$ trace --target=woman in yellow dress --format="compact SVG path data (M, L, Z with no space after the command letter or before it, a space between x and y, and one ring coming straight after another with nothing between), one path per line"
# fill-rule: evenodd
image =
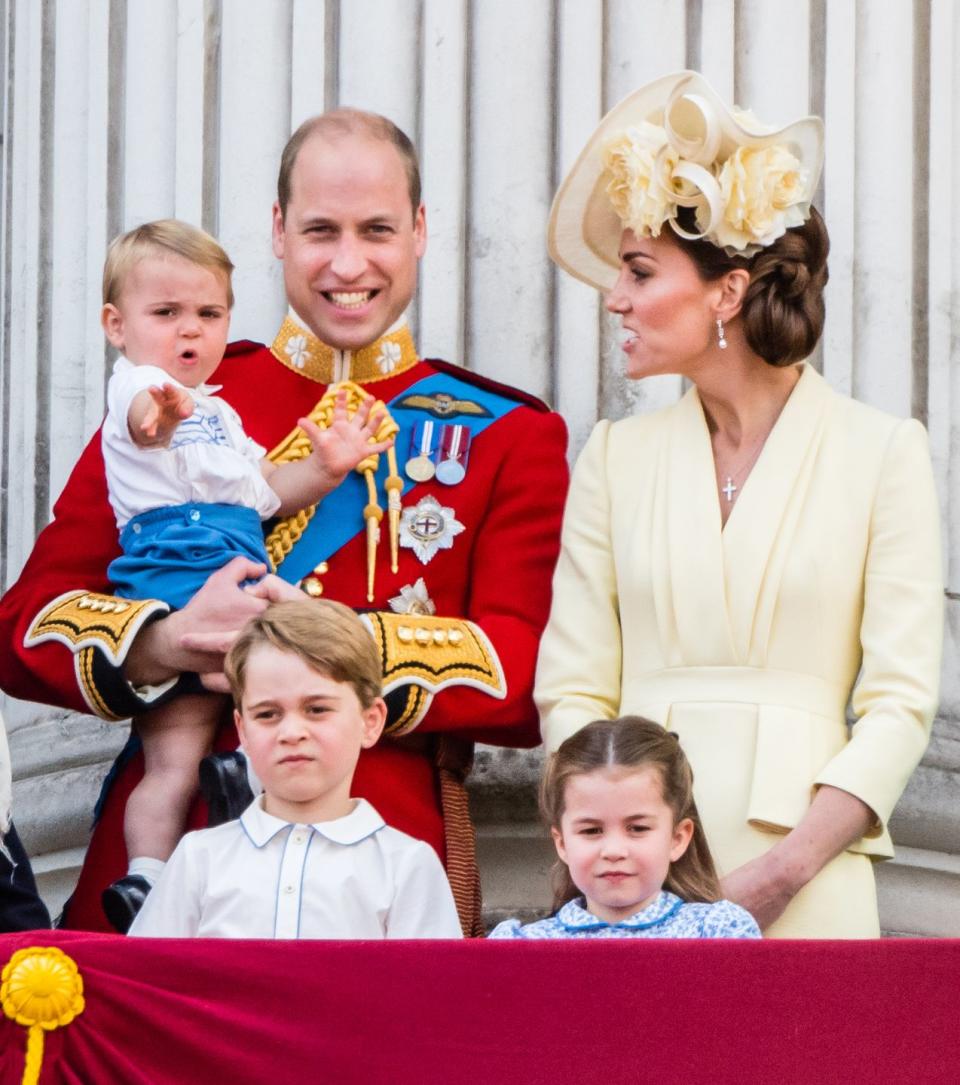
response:
M696 799L728 898L752 911L768 937L877 937L879 929L872 861L893 855L886 822L926 744L937 703L943 603L938 514L925 431L917 421L901 421L835 393L806 360L821 335L829 242L824 222L810 204L822 167L822 123L809 117L776 131L726 107L699 74L686 72L658 80L625 99L602 121L557 193L548 230L551 255L562 268L605 292L607 309L622 318L628 377L679 373L692 385L678 404L652 414L596 425L573 474L550 620L541 647L536 689L548 750L593 719L639 713L677 732L695 771Z

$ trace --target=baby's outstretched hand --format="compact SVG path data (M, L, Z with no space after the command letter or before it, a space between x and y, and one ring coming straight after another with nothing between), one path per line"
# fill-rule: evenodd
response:
M368 456L384 452L393 446L393 437L383 441L374 440L384 416L383 410L373 411L374 397L366 396L352 417L348 416L346 392L342 389L337 392L331 423L326 429L322 429L306 418L299 419L298 423L310 439L312 447L311 457L315 459L317 469L328 479L330 489L335 488L349 472Z
M181 422L192 415L194 408L194 402L188 391L171 383L165 383L161 386L152 386L147 390L150 397L139 425L140 434L151 444L165 444Z

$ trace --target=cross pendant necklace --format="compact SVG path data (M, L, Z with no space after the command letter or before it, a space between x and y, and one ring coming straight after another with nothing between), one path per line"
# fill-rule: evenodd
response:
M725 485L719 489L726 498L728 506L732 504L734 497L739 491L739 486L735 483L746 475L756 462L765 444L769 433L762 436L751 450L749 458L732 475L727 473Z

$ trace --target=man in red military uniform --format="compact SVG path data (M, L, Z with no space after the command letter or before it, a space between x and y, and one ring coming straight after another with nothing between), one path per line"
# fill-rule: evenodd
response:
M271 347L248 342L233 343L215 376L250 434L279 462L301 455L305 440L295 420L307 415L322 422L328 385L348 381L383 401L397 430L395 450L364 477L353 475L320 505L268 527L268 548L280 579L370 612L366 619L381 649L391 712L390 735L361 758L354 791L373 802L389 824L431 843L446 863L466 933L476 933L479 919L472 834L463 782L474 740L521 747L539 741L531 686L539 637L547 616L567 476L564 422L533 397L440 362L419 360L403 315L415 289L417 263L426 245L426 226L415 153L403 133L378 116L337 110L302 125L283 153L273 225L273 249L282 262L290 311ZM241 558L214 575L182 611L154 600L132 601L112 597L105 569L119 551L96 434L75 469L18 582L0 602L0 633L8 650L0 664L0 685L11 694L121 720L196 683L195 674L217 675L229 637L266 601L240 588L249 572ZM124 803L142 768L137 757L122 762L107 792L76 891L64 915L67 926L108 930L100 905L100 891L125 871L121 828ZM232 725L226 719L217 745L228 749L237 743ZM205 823L198 801L190 824Z

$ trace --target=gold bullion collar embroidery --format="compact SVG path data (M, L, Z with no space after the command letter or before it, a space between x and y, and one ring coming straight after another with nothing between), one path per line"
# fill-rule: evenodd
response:
M284 366L318 383L327 384L349 380L363 384L370 384L396 375L416 365L419 359L409 327L403 317L375 342L356 351L338 350L321 341L303 326L296 314L290 309L270 349L273 355Z

